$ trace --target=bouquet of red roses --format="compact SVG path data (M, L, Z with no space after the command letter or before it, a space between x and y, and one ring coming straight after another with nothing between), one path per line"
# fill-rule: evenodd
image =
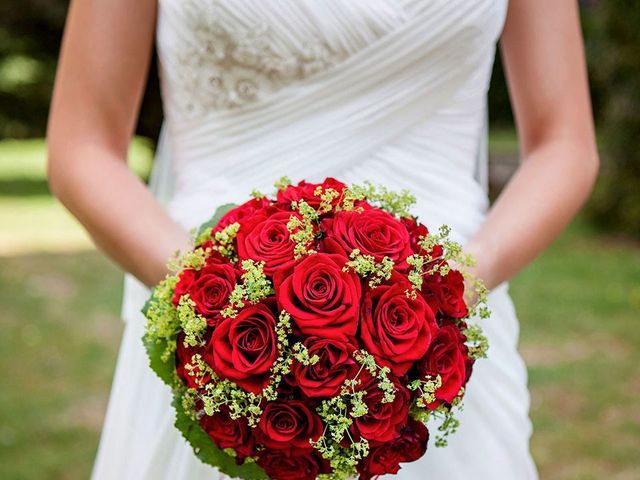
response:
M445 445L447 436L456 429L455 407L459 405L475 359L485 355L487 344L480 329L466 321L471 315L488 316L485 293L479 282L476 286L480 301L467 308L464 277L452 264L469 264L458 244L449 240L446 226L435 235L408 213L414 198L406 191L399 194L368 184L349 187L331 177L320 184L279 182L274 200L256 192L253 199L239 206L225 205L194 234L194 248L175 260L171 273L154 290L144 309L148 322L144 339L153 370L173 389L178 426L201 459L233 477L288 479L342 479L359 475L362 480L398 471L401 463L416 460L425 454L429 437L425 423L431 416L441 419L436 445Z

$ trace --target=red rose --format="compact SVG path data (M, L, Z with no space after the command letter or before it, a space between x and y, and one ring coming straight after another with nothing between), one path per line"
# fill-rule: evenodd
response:
M317 450L313 450L303 453L293 453L286 451L275 451L267 449L262 451L256 463L263 468L267 475L271 478L279 480L315 480L319 474L326 474L331 472L331 468L328 463Z
M178 281L175 286L174 291L172 298L172 303L176 306L178 305L181 297L188 292L195 278L197 271L193 269L186 269L179 274Z
M326 338L308 337L304 343L308 350L310 358L317 354L318 360L315 364L305 365L295 360L292 366L292 373L299 388L309 397L331 397L338 394L345 380L354 378L359 370L359 366L352 355L356 348L348 343Z
M213 232L217 232L222 230L229 225L236 222L240 223L245 219L250 217L258 211L269 206L271 202L265 197L259 198L261 199L254 198L230 210L222 216L216 225L213 229Z
M465 346L464 352L466 356L465 367L465 376L462 387L463 386L465 386L468 382L472 374L475 361L475 359L469 356L468 348Z
M407 297L406 290L411 286L397 274L390 280L394 283L380 285L375 288L366 290L362 304L360 327L360 332L364 348L375 357L380 364L391 368L392 372L399 376L405 374L415 361L422 357L427 350L432 339L432 331L437 327L434 314L423 298L418 295L414 299Z
M178 305L180 299L185 293L195 302L195 311L207 319L207 323L211 326L215 326L221 320L220 311L228 305L228 297L237 283L238 273L231 262L221 257L214 255L207 259L207 264L198 270L190 269L185 270L181 273L172 298L173 305Z
M274 211L262 210L249 219L243 221L236 237L237 252L240 260L250 259L265 262L264 272L268 275L272 275L277 268L293 260L295 243L290 238L290 233L287 228L287 224L294 213L286 211Z
M368 440L380 442L386 442L395 438L408 420L408 416L411 399L409 391L390 373L390 377L395 387L395 397L393 402L383 403L384 393L378 386L379 381L364 370L359 378L363 382L357 387L358 391L366 390L363 400L369 409L365 415L355 418L350 428L351 432L356 438L363 437Z
M400 469L400 463L407 462L411 462L419 459L425 454L429 437L428 430L424 424L414 420L410 420L407 426L405 426L396 438L386 443L376 443L371 446L368 456L363 459L358 466L358 471L360 475L359 480L369 480L379 475L392 474L396 474Z
M346 340L357 332L359 306L361 295L361 280L355 273L342 271L348 258L338 254L316 253L305 257L292 266L278 270L274 276L274 284L279 307L290 314L297 328L303 335Z
M216 412L211 416L205 414L200 418L199 422L204 431L208 434L212 441L221 449L232 448L236 453L236 460L238 464L242 463L246 457L254 456L255 452L255 444L253 438L252 428L248 424L246 418L230 419L228 408L223 408L220 412Z
M433 310L441 316L455 318L463 318L467 316L468 310L464 297L464 290L465 288L463 275L458 270L450 270L445 277L438 273L425 276L422 288L422 294Z
M311 411L304 402L297 400L285 400L283 401L275 401L268 403L263 412L258 426L260 442L268 449L305 451L313 448L309 440L317 441L323 432L322 420L316 413Z
M327 178L320 184L307 183L304 179L296 186L291 185L284 189L277 192L277 202L288 209L293 201L303 200L312 207L317 209L321 202L321 197L315 194L317 188L321 187L323 192L329 189L333 189L340 193L346 188L345 184L333 178ZM336 197L332 202L334 206L340 201L340 197Z
M408 232L405 226L390 214L377 208L368 208L362 212L354 211L343 211L336 213L334 217L322 220L322 228L326 233L328 238L332 238L337 242L349 253L358 248L361 254L371 255L379 262L385 255L395 262L397 268L401 270L407 268L406 257L413 254Z
M433 259L439 257L444 253L441 245L435 245L430 252L426 252L420 245L421 240L429 234L429 231L426 226L417 222L412 218L404 217L400 220L406 227L409 234L412 252L424 254L429 253Z
M211 365L215 372L223 378L231 380L245 390L258 394L269 382L270 369L278 357L276 327L276 318L273 312L264 304L245 306L236 316L223 320L214 331L210 345L209 353Z
M198 354L204 356L205 352L205 347L195 346L185 346L184 341L185 335L183 331L179 331L176 341L176 352L175 356L176 364L176 371L178 375L183 381L188 388L200 389L202 385L196 383L198 368L191 369L195 375L191 375L189 370L185 368L185 364L191 364L193 355ZM203 384L205 384L210 381L210 375L207 374L197 381Z
M422 377L440 375L443 384L435 393L435 399L449 403L454 399L467 379L468 350L465 344L466 339L457 326L448 324L439 328L426 355L418 363L418 371ZM434 402L433 408L437 407L440 402Z

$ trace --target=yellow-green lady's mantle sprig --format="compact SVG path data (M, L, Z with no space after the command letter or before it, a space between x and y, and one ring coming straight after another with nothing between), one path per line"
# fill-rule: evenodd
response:
M200 246L182 253L176 251L173 258L168 263L168 269L171 273L176 275L185 269L191 269L198 270L205 266L207 259L211 253L210 248Z
M475 317L486 319L491 315L487 303L487 291L480 279L474 278L466 268L475 266L475 259L470 255L464 254L461 245L449 238L450 230L448 226L442 226L437 233L424 236L419 240L423 253L415 254L407 258L407 263L411 267L408 276L413 288L406 295L413 296L422 289L425 276L438 275L446 276L454 264L466 280L470 280L477 298L476 303L469 306L466 318L456 319L465 337L470 358L475 359L486 357L489 342L478 324L468 324L468 318ZM414 380L408 384L408 388L419 393L414 399L411 409L411 414L415 419L426 423L431 417L439 419L438 433L434 443L438 447L446 447L449 437L459 428L459 422L456 416L463 406L462 400L465 390L463 386L450 404L443 402L435 408L430 407L436 400L436 392L442 385L442 378L438 375ZM441 249L442 253L434 254Z
M146 303L143 309L143 313L147 319L145 334L143 339L148 350L163 349L159 356L163 362L167 363L175 351L176 345L175 339L180 329L184 329L185 335L185 346L196 346L202 344L202 335L206 327L206 320L195 312L193 300L184 294L176 308L171 301L181 272L186 269L199 270L206 265L206 261L211 253L211 248L200 246L182 253L176 252L168 264L169 273L153 290L150 298ZM167 373L158 373L164 381L171 385L176 384L177 376L171 376ZM155 371L164 370L161 365L152 366ZM232 224L229 231L234 231Z
M147 349L154 349L158 351L158 356L161 362L167 363L176 350L175 338L180 327L180 318L177 310L171 301L175 287L178 281L178 275L167 275L154 289L150 298L143 307L143 312L147 318L144 340ZM178 375L161 375L160 377L170 385L174 385ZM156 365L156 370L162 366Z
M367 181L360 185L352 185L348 190L348 194L344 196L346 204L352 206L354 201L361 200L365 200L395 216L403 218L411 217L410 210L416 201L415 196L405 189L398 193L390 190L386 187L381 185L376 185Z
M407 276L413 288L407 291L408 296L415 297L416 293L422 289L424 277L438 274L445 276L451 271L451 264L459 265L458 269L473 290L473 292L465 292L468 308L468 315L463 319L459 319L460 322L472 317L483 319L489 318L491 314L488 304L488 292L481 279L474 276L468 269L476 265L476 259L471 255L464 253L460 244L450 239L450 228L443 224L437 233L431 233L420 238L420 245L424 253L418 253L407 257L407 263L411 268ZM463 330L468 342L469 353L472 358L484 358L488 349L488 342L481 329L478 325L468 325ZM435 256L436 247L440 247L443 252ZM474 295L476 299L474 304L470 300Z
M274 292L273 285L264 272L264 261L257 262L253 260L244 260L241 264L243 272L241 276L242 281L236 284L229 297L229 304L221 312L222 317L235 317L240 309L244 307L246 302L255 304L271 296Z
M393 260L386 256L378 263L373 255L362 254L359 249L354 249L350 254L351 260L346 263L343 269L346 272L351 269L364 278L369 278L369 285L372 289L379 285L384 281L390 279L393 271L394 265Z
M184 345L193 347L197 346L201 346L205 344L204 335L207 328L207 323L206 319L195 311L195 302L190 298L188 294L183 294L180 299L177 308L178 316L181 328L185 334L184 341Z
M378 388L384 393L382 403L389 403L395 400L395 386L389 376L390 368L377 365L374 357L364 350L356 350L353 355L355 360L361 365L354 378L346 379L338 396L323 401L317 409L318 414L325 421L325 428L321 437L312 444L330 464L333 469L332 473L319 476L324 479L341 480L354 476L357 463L369 454L369 443L364 437L357 440L352 437L349 429L353 424L354 419L361 417L368 413L368 407L364 400L368 392L358 387L363 383L360 377L365 370L376 379ZM349 447L344 447L343 441L346 436L350 442Z
M286 176L283 176L274 183L274 186L276 190L276 196L278 191L283 190L284 190L291 185L292 185L292 182L290 178Z
M422 287L422 276L438 274L446 276L451 269L451 264L459 265L458 269L467 280L471 280L471 285L477 298L475 304L470 305L468 317L477 316L482 319L490 318L491 313L487 304L487 290L482 281L466 269L475 266L476 260L472 255L464 253L461 244L448 238L452 230L446 225L442 225L436 234L431 233L421 238L419 243L426 255L415 254L407 260L413 268L409 277L417 291ZM443 253L439 256L432 255L437 245L441 247ZM468 293L467 298L473 296Z
M321 214L329 212L334 209L335 200L341 197L345 192L335 190L334 188L328 187L326 188L321 185L314 190L314 195L320 198L320 205L316 211ZM293 184L289 177L283 176L273 184L276 189L276 196L278 191L282 191Z
M301 344L297 343L290 347L290 337L292 332L291 317L289 313L281 309L276 327L277 343L277 348L280 353L270 370L269 382L260 395L268 401L276 400L278 395L278 388L284 376L290 373L290 368L293 362L293 359L300 350ZM314 364L318 359L316 356L312 359Z
M450 404L442 403L434 409L428 408L428 405L437 401L435 394L442 384L442 379L439 375L413 380L406 386L409 390L421 393L414 398L410 411L410 415L416 420L426 424L432 417L439 420L438 433L435 438L435 443L436 447L445 447L448 443L448 438L456 431L460 424L456 416L461 411L463 406L462 399L466 390L463 386Z
M263 395L246 391L228 379L221 379L199 355L194 354L190 363L184 367L198 377L210 376L208 380L200 390L183 387L176 392L183 409L183 413L196 422L204 415L212 416L221 411L225 406L231 419L246 419L249 426L255 427L259 421L262 411ZM196 401L200 401L202 408L198 409ZM198 385L203 383L197 380Z
M334 209L334 203L339 203L339 200L343 194L343 192L340 192L332 188L323 188L322 186L318 186L314 191L314 195L320 197L320 203L317 211L321 214L329 212ZM334 201L338 200L338 202Z
M206 320L194 310L195 304L188 294L182 295L177 306L172 303L175 287L179 280L179 273L184 268L191 268L198 269L205 265L206 254L202 248L194 251L188 251L181 257L176 256L169 268L174 272L167 275L153 290L142 311L147 319L143 340L150 359L150 366L164 382L173 388L176 393L185 389L175 370L173 359L177 346L177 337L180 330L185 331L184 344L191 347L204 345L204 333L207 327Z
M440 375L436 375L435 377L427 377L423 379L417 379L409 383L406 387L411 391L417 391L420 395L416 397L416 401L415 406L422 410L426 409L428 405L434 403L436 400L435 392L442 386L442 380Z
M201 245L208 241L212 242L211 250L217 251L223 256L227 258L232 262L237 262L238 258L234 246L234 240L240 228L240 224L237 221L228 225L221 230L214 233L211 228L205 229L200 232L193 232L192 238L194 245Z
M466 343L468 350L469 357L475 359L486 358L489 347L488 339L479 325L472 324L466 326L462 331L466 338Z
M316 253L316 251L309 247L312 243L317 233L319 221L319 213L304 200L292 201L292 209L300 215L292 214L287 224L287 228L290 234L290 239L295 243L294 252L294 257L298 259L305 255Z

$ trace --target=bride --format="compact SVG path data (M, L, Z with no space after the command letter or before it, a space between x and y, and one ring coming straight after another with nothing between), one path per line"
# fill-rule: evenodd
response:
M432 446L421 460L403 466L399 478L498 479L537 479L529 448L531 428L525 364L517 352L518 324L506 282L538 255L565 227L589 194L598 169L577 2L548 0L331 0L94 0L71 2L49 121L49 177L52 191L90 232L98 246L127 272L123 312L126 324L107 414L93 474L93 479L222 479L217 470L201 463L174 427L169 389L150 370L141 341L145 318L139 313L151 286L164 277L167 259L177 250L188 247L188 229L204 221L216 205L245 199L253 187L265 191L282 175L316 182L329 175L350 183L367 179L394 189L409 188L417 197L415 212L428 226L451 225L452 237L479 260L473 272L490 288L489 303L494 315L483 325L491 343L488 359L480 361L468 387L460 428L445 449ZM520 139L522 164L491 208L487 199L486 96L496 44L499 37ZM158 48L165 122L149 189L126 168L127 149L133 134L154 40Z

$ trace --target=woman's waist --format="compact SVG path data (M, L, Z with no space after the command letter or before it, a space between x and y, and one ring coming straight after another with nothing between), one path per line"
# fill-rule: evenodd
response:
M384 186L393 191L407 190L415 196L416 201L410 212L431 230L435 230L441 225L445 224L452 228L452 239L463 243L473 235L484 219L488 204L486 193L474 179L447 177L437 173L417 172L414 176L410 176L391 166L387 169L353 168L335 172L330 175L348 184L361 184L367 181ZM256 190L267 195L275 193L274 182L289 172L267 167L264 177L259 183L239 181L223 171L211 177L203 175L198 179L194 179L185 187L175 189L171 198L167 205L167 211L173 219L187 230L198 226L208 220L213 214L218 206L229 203L240 204L250 199L252 191ZM316 183L325 179L315 176L292 178L295 183L301 180Z
M247 200L252 190L256 189L264 193L272 193L274 182L283 176L288 176L293 181L319 182L329 175L350 184L368 181L383 185L392 190L408 190L418 198L415 211L425 223L432 226L438 222L456 225L467 235L483 216L488 204L486 192L477 172L485 167L486 157L478 151L482 134L477 117L464 120L454 115L444 116L426 119L390 139L376 138L377 131L361 132L356 138L337 132L332 136L314 135L306 140L297 138L295 128L280 132L282 136L272 139L260 138L251 133L247 133L247 141L215 147L217 141L192 143L180 138L171 137L173 172L175 181L170 210L175 219L191 227L207 220L217 205L225 203L240 203Z
M394 128L393 124L402 120L402 116L389 118L387 123L372 126L361 120L353 119L341 128L326 124L321 118L304 118L303 125L296 123L271 129L256 128L252 125L238 125L229 132L230 127L224 122L214 131L193 129L179 130L171 129L171 153L178 188L187 188L201 181L201 177L212 177L221 172L235 182L261 186L275 176L285 174L293 178L332 176L352 168L368 168L364 164L379 162L395 165L404 165L415 170L426 169L434 170L449 169L457 176L473 173L476 167L478 151L483 133L483 116L477 112L462 114L457 111L452 113L445 109L402 128Z

